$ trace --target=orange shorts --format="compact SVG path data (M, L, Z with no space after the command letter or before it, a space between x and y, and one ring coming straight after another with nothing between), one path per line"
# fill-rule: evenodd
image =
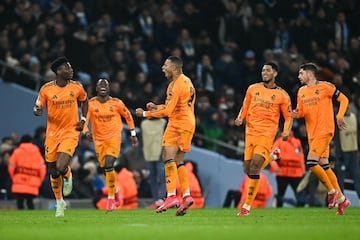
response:
M58 153L61 152L65 153L72 157L78 144L78 138L69 138L63 139L61 140L47 137L45 141L45 156L46 162L54 162L56 161L58 157Z
M95 149L96 153L99 163L100 167L104 167L105 165L105 157L108 156L113 156L114 158L118 158L120 153L121 141L119 140L114 140L112 139L108 141L104 141L100 143L95 143Z
M185 152L189 152L190 150L191 143L194 133L189 131L174 127L168 126L165 130L163 137L163 146L178 146L181 151Z
M329 158L330 150L330 144L332 140L333 136L331 134L320 137L318 137L313 139L309 139L309 154L310 154L323 158Z
M262 156L265 158L265 162L268 162L270 159L270 153L272 145L274 141L275 140L266 136L260 136L246 135L245 138L245 143L244 160L247 161L252 159L254 154L257 154Z

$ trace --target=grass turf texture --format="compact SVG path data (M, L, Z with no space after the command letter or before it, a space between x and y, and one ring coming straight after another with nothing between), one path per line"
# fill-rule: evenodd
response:
M65 211L65 218L54 218L55 211L45 210L26 211L0 210L0 236L1 240L22 239L34 239L38 240L45 239L57 240L72 239L99 239L103 240L108 239L140 239L144 240L151 239L161 240L218 239L274 239L278 240L309 239L341 240L352 239L359 239L360 233L360 208L348 208L344 216L336 216L336 209L330 210L323 208L285 208L281 209L268 208L264 209L253 209L250 216L244 217L236 217L237 209L192 209L183 217L175 217L175 209L171 209L163 213L157 214L152 210L143 209L133 210L122 210L109 213L97 210L86 210L70 209Z

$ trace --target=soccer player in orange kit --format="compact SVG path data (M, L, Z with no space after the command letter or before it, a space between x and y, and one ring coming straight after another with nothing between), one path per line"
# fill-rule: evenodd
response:
M287 140L292 126L291 103L289 95L281 88L276 85L275 79L278 74L278 65L272 62L266 62L262 68L262 82L253 84L248 87L242 107L235 121L235 125L239 126L246 122L245 150L244 155L244 161L245 173L249 176L247 195L245 202L242 206L238 216L249 216L251 207L257 193L260 185L260 171L271 161L270 157L270 153L278 128L280 113L281 112L285 120L282 135L283 140Z
M78 143L80 133L83 129L88 109L88 102L87 95L83 87L79 82L72 80L73 74L73 69L67 58L61 57L55 60L51 65L51 69L55 72L56 76L55 80L49 82L43 85L40 90L33 111L36 116L42 116L43 108L47 108L47 125L45 145L45 157L49 167L51 184L56 200L56 217L63 217L66 207L66 203L63 199L63 196L69 196L72 190L72 176L71 169L69 165ZM82 115L79 119L78 108L78 102L80 102Z
M121 99L109 96L110 89L108 79L99 79L96 86L97 95L89 100L89 108L87 118L91 124L92 133L86 124L83 131L88 138L94 141L95 150L99 163L100 167L104 168L105 172L105 179L108 190L108 196L106 210L111 211L120 206L120 195L119 188L116 187L116 176L114 168L114 162L119 157L121 142L121 133L123 129L122 117L124 118L130 130L131 136L131 141L133 146L137 146L138 142L136 134L134 121L131 113Z
M170 82L167 89L167 94L165 104L157 105L151 102L146 104L148 111L144 111L141 107L136 109L136 114L138 117L157 118L168 117L168 123L163 136L163 157L165 166L167 197L164 203L156 209L157 213L163 212L172 207L179 206L176 212L176 216L182 216L186 214L187 210L194 202L190 194L189 181L186 167L184 165L184 159L185 153L190 151L191 142L195 131L195 120L194 107L196 95L194 87L191 80L182 73L183 62L179 57L173 56L169 56L165 61L162 67L165 76ZM177 176L179 179L183 198L181 204L176 196L176 190Z
M338 202L338 208L337 215L343 215L347 207L351 204L349 199L345 198L338 183L336 175L330 167L329 163L330 145L333 138L335 129L334 116L334 112L332 100L336 99L340 104L339 110L336 116L336 121L339 128L343 130L346 126L344 119L344 115L348 106L348 98L342 93L331 83L317 80L316 75L318 71L317 66L313 63L305 63L299 67L299 73L298 78L303 85L299 90L297 96L297 107L293 112L293 118L304 118L307 131L309 146L309 152L307 157L306 164L309 168L325 186L328 192L328 208L332 210Z

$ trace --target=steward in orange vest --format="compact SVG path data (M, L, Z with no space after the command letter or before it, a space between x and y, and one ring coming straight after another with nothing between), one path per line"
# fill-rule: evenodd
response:
M289 136L287 141L283 141L281 137L276 139L273 145L273 151L276 149L280 149L280 153L279 157L270 163L270 172L271 172L276 174L277 188L277 207L283 207L283 198L285 194L287 186L290 185L295 195L296 195L296 189L298 185L305 173L306 168L305 167L304 155L303 150L300 139L293 136L293 132L291 132Z
M16 194L17 202L17 209L24 209L24 200L26 200L28 210L29 209L35 209L33 199L39 195L39 190L46 174L46 167L45 162L41 154L39 147L32 143L31 144L32 138L30 135L25 135L21 138L19 147L15 149L10 158L8 169L10 176L12 180L12 185L11 189L12 193Z
M116 176L116 184L120 189L120 195L121 203L119 207L115 207L115 209L134 209L138 208L138 193L136 181L135 181L133 173L124 167L122 167L119 171ZM106 209L107 197L108 190L106 186L102 190L102 196L95 204L98 209Z
M255 198L251 206L253 208L265 208L267 205L268 200L272 197L272 187L266 175L261 172L260 175L260 186ZM249 179L247 175L246 175L240 187L240 191L241 197L239 202L237 208L241 209L243 204L244 204L247 196L247 184Z
M196 176L197 171L196 166L197 168L196 163L195 163L191 161L186 161L185 164L188 174L190 191L191 195L194 200L194 204L189 208L203 208L205 204L205 202L204 198L202 194L202 191L197 175ZM176 189L178 199L182 201L182 195L179 181L177 181L177 191Z

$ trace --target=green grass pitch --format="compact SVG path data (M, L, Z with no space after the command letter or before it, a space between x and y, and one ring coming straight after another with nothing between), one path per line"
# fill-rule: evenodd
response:
M157 214L152 210L143 209L114 211L109 213L97 210L88 210L70 209L65 211L65 218L54 218L55 210L38 210L32 211L0 210L0 240L15 240L48 239L53 240L98 239L102 240L111 239L133 240L138 239L144 240L151 239L159 240L220 239L242 239L246 240L261 239L291 240L295 239L318 240L322 239L333 240L360 239L360 208L348 208L344 216L336 216L336 209L330 210L323 208L289 208L277 209L273 208L259 209L253 209L250 216L244 217L236 217L237 209L205 209L190 209L187 215L180 217L175 217L175 210L171 209L163 213Z

